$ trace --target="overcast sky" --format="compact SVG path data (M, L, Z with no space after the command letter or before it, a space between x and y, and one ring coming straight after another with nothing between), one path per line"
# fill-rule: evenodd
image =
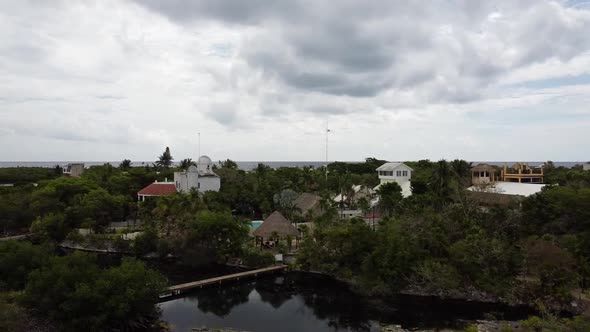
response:
M176 160L197 156L197 133L201 132L201 152L216 160L323 160L325 156L325 126L329 123L330 160L360 160L371 156L391 160L458 158L470 160L548 160L577 161L590 159L590 1L505 0L375 1L166 0L108 1L0 0L0 161L105 160L154 160L168 145Z

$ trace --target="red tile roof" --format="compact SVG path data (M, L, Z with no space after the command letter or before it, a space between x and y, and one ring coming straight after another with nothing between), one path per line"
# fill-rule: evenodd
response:
M153 196L160 196L172 194L177 192L176 188L174 183L152 183L138 192L138 195Z

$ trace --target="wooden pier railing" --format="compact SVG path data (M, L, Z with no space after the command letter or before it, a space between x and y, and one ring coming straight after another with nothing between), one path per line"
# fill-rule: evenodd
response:
M251 277L255 277L260 274L270 273L285 270L287 267L287 265L278 265L269 267L253 270L232 274L197 281L181 284L171 286L167 288L167 293L160 295L160 299L163 299L176 296L190 290L216 284L220 284L227 281L239 280L243 278Z

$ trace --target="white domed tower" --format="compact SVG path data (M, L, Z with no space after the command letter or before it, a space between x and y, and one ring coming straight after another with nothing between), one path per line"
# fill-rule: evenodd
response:
M206 155L199 157L197 164L199 179L198 187L200 192L213 191L220 191L220 179L218 175L214 173L212 160Z
M197 168L199 173L204 175L205 174L212 173L212 163L211 159L208 156L204 155L199 157L197 164Z

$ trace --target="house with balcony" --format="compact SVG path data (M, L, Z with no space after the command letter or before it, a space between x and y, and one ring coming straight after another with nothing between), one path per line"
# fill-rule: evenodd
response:
M378 177L381 183L372 190L377 191L380 186L386 183L395 182L402 188L402 193L403 197L407 197L412 195L411 186L411 178L413 169L401 162L388 162L375 169L378 173Z
M530 183L544 183L544 170L542 166L536 167L530 167L528 163L522 163L516 162L512 167L508 167L505 163L501 173L501 177L502 181L507 182Z
M517 204L524 198L538 193L546 186L542 183L544 178L543 167L531 167L527 164L523 163L515 163L512 167L508 167L505 163L498 176L498 170L495 166L484 164L479 164L471 169L472 179L472 186L467 189L469 196L481 205L488 206Z

